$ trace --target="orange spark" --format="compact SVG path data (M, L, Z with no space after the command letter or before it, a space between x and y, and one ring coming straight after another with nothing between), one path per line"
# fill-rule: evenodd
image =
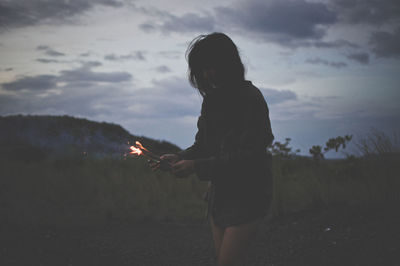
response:
M135 144L139 149L147 151L149 151L145 148L144 148L142 144L138 141L136 141Z
M131 152L130 152L131 154L142 155L143 153L141 149L139 148L134 147L136 146L130 146Z

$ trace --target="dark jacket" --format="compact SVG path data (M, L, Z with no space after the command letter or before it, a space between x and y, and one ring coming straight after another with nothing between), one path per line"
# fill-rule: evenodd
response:
M272 157L267 148L272 142L274 138L271 128L267 104L261 92L249 80L228 88L220 88L204 96L201 112L197 125L198 129L194 144L178 154L184 159L195 159L195 172L199 179L212 181L212 189L211 208L215 216L225 213L228 209L232 211L236 210L249 212L254 211L259 212L271 198L272 190Z

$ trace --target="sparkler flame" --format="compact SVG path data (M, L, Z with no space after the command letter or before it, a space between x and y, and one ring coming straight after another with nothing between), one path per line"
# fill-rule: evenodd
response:
M134 154L139 156L142 155L144 156L149 160L147 161L159 164L160 164L160 169L164 170L170 170L171 166L170 163L161 160L160 156L153 153L147 149L143 147L143 145L138 141L136 141L135 144L136 145L130 146L130 150L131 150L130 154Z
M135 142L136 147L140 149L141 150L147 151L148 153L148 151L145 147L144 149L143 145L138 141Z
M131 154L142 155L143 153L141 149L134 146L130 146Z
M136 141L134 146L130 146L131 152L129 153L134 154L139 156L142 155L154 161L155 161L159 162L160 160L159 156L154 154L145 148L143 146L139 141Z

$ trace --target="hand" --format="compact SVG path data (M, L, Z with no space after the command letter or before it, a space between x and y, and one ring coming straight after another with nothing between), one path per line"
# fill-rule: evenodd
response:
M159 161L155 162L155 161L148 160L150 167L153 171L159 170L166 171L170 171L171 169L171 165L168 161L164 160Z
M173 164L174 163L178 162L180 159L180 157L178 155L174 154L165 154L161 156L160 157L161 160L166 160L168 162Z
M176 162L179 161L179 156L175 154L165 154L159 157L161 158L160 162L155 162L148 160L150 167L153 171L159 170L168 171L166 170L171 170L171 165Z
M180 160L172 165L172 174L176 175L178 177L182 177L180 178L186 177L193 173L194 173L194 160Z

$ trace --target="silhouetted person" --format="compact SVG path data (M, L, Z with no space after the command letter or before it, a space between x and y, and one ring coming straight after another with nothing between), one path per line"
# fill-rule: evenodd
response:
M222 33L214 33L207 35L201 35L194 39L189 46L186 54L189 68L189 80L192 86L198 89L203 98L201 113L197 123L198 129L194 144L190 147L176 154L165 154L161 158L172 163L172 173L179 177L185 177L194 172L200 180L209 180L208 203L208 217L211 225L218 265L240 265L246 257L247 248L254 238L258 226L262 218L268 213L272 195L272 156L267 150L267 146L271 145L274 138L271 128L267 104L261 92L249 81L245 80L245 71L236 46L228 36Z

